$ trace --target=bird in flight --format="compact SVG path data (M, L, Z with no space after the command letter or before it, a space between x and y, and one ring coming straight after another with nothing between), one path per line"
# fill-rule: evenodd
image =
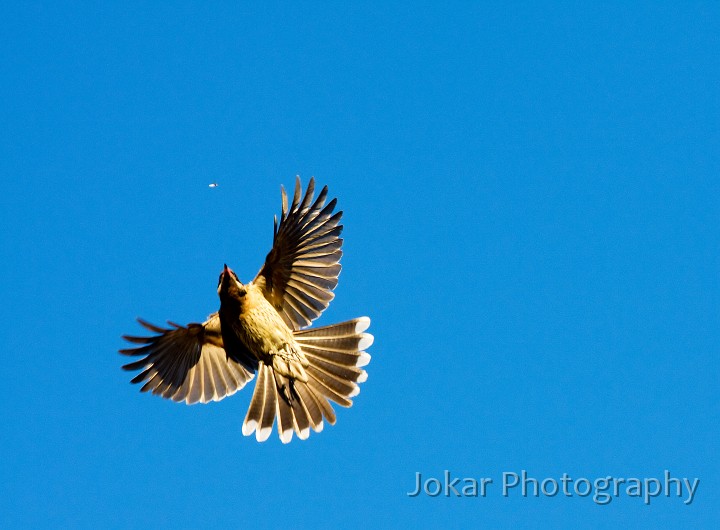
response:
M122 336L135 347L119 350L121 354L143 357L122 367L126 370L141 370L131 383L144 383L140 390L188 404L218 401L238 391L258 375L242 429L245 436L255 433L257 441L266 441L276 420L279 437L284 444L290 442L294 432L301 439L307 439L311 429L320 433L325 421L334 425L336 417L330 401L349 408L367 374L363 367L369 363L370 355L364 351L373 343L373 336L366 332L371 319L363 317L324 327L307 327L330 305L341 268L341 211L335 212L336 198L326 204L328 190L326 185L314 200L315 182L311 179L303 197L300 181L297 177L293 200L289 207L287 193L281 187L282 203L280 221L275 216L273 246L257 276L245 285L226 264L220 275L217 289L221 307L203 323L190 323L185 327L168 321L169 328L160 327L138 318L139 323L155 335L144 337Z

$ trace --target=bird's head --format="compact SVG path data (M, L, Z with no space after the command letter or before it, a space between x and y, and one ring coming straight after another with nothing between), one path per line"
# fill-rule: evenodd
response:
M218 294L220 297L221 301L229 301L234 300L240 303L247 293L246 287L240 282L236 274L225 264L224 268L219 277L218 286Z

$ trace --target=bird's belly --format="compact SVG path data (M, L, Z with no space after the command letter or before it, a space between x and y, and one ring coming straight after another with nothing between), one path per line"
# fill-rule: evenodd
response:
M291 331L276 311L271 306L267 308L260 306L244 312L240 317L241 326L239 330L241 339L252 353L262 359L283 349L290 345L294 345L294 339Z

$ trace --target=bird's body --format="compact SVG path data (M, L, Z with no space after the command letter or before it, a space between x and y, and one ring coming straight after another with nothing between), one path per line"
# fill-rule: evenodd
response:
M326 205L327 186L313 202L314 184L312 178L301 203L301 187L298 179L292 204L288 207L287 195L282 191L282 213L279 225L276 218L273 247L256 279L243 285L235 273L225 265L218 283L220 309L201 324L190 324L186 327L171 323L172 329L161 328L140 320L141 325L157 334L151 337L125 337L128 341L142 345L120 351L127 355L145 355L141 360L123 366L129 370L143 370L132 382L145 382L141 390L186 403L217 401L239 390L258 373L257 382L243 426L243 435L254 433L259 441L267 439L276 417L281 441L290 442L294 431L302 439L307 438L310 428L319 433L325 422L335 423L335 415L328 400L348 407L368 375L361 369L371 357L364 351L372 342L372 336L365 332L371 321L365 316L326 327L303 329L329 305L340 270L341 244L339 222L342 212L333 213L335 198Z
M225 269L219 288L221 303L219 314L224 337L229 343L228 334L234 334L257 359L272 366L279 374L306 382L308 378L302 366L308 364L290 329L273 306L268 302L257 285L250 284L246 287L244 296L238 296L232 292L224 293L222 289L224 281L231 282L236 281L231 270Z

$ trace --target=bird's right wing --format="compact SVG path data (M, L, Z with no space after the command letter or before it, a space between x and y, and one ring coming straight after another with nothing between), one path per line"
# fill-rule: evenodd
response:
M339 236L343 228L339 223L342 212L333 212L337 201L333 199L325 205L328 192L327 186L323 187L317 198L313 201L315 182L311 179L303 198L299 177L296 184L293 200L289 207L287 193L282 188L282 209L279 223L275 220L273 247L253 283L260 286L266 299L274 306L291 329L296 330L307 326L320 315L334 297L332 291L336 287L341 267L339 263L342 253L342 240Z
M123 366L124 370L143 370L130 382L135 383L145 383L141 389L174 401L190 403L217 401L238 391L253 378L257 363L249 352L239 351L227 352L223 344L218 314L214 313L202 324L192 323L184 327L170 322L171 328L161 328L138 318L140 325L157 334L149 337L123 336L124 339L139 346L119 351L124 355L145 356L141 359Z

